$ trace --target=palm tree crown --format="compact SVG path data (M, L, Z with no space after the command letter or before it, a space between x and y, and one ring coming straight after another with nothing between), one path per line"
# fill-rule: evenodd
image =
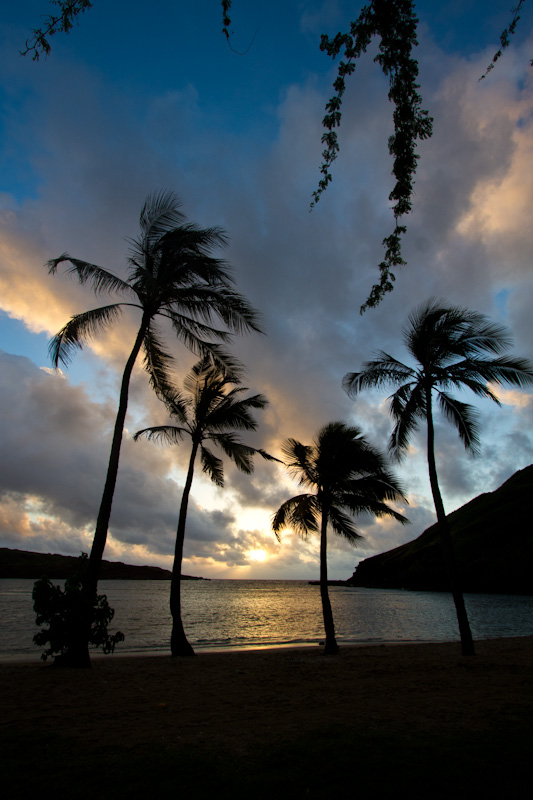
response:
M224 486L223 463L205 444L209 440L236 464L238 470L250 475L254 470L253 456L257 453L270 460L276 460L263 450L245 445L236 434L235 430L256 431L257 423L251 413L252 409L264 409L269 402L262 393L243 398L248 388L234 385L239 379L236 369L229 373L214 364L208 355L195 364L184 380L185 394L177 392L166 395L165 402L170 413L181 425L155 426L136 432L134 440L144 436L151 440L166 444L179 444L187 435L198 448L204 473L218 486Z
M387 468L385 457L366 440L358 426L348 426L342 422L332 422L323 427L312 445L305 445L291 438L284 443L282 450L288 470L301 486L315 490L310 493L297 496L287 501L278 509L273 519L273 530L277 533L285 527L291 527L300 535L305 537L310 532L318 532L324 514L335 533L354 543L362 538L352 517L360 513L366 512L378 517L388 515L403 523L407 520L387 505L385 501L404 499L402 490L397 480Z
M389 516L402 523L408 522L403 516L389 506L386 501L405 500L403 492L397 480L387 468L385 457L365 439L358 427L339 422L332 422L321 428L313 445L305 445L294 439L288 439L282 447L288 470L302 486L313 491L291 498L283 503L273 517L273 529L277 536L284 527L292 527L298 535L305 537L311 532L320 532L320 586L326 638L326 653L337 652L333 619L327 588L327 529L328 525L339 535L354 543L363 538L351 517L364 512L378 517Z
M480 397L489 398L499 405L499 400L487 383L520 387L533 383L532 365L525 359L501 355L512 346L512 338L505 327L491 323L484 315L459 307L449 307L434 299L430 299L411 313L403 332L404 341L417 366L411 367L397 360L386 352L378 351L376 359L364 363L362 372L347 373L342 384L350 396L355 397L362 389L400 386L390 398L390 411L396 423L388 446L395 457L400 458L408 445L411 435L427 417L431 395L435 392L438 404L447 419L455 426L466 449L477 454L479 447L479 428L476 409L449 395L448 389L468 388Z
M259 331L258 315L245 298L234 290L230 267L226 262L212 255L214 248L227 245L226 235L217 227L201 229L185 221L180 202L173 192L162 192L148 197L140 214L140 237L130 240L127 278L123 279L100 267L65 254L48 262L49 272L54 275L59 264L66 261L72 264L66 273L76 275L81 284L89 283L96 295L114 293L125 297L124 301L103 306L74 316L51 341L50 352L54 365L69 363L75 351L116 320L124 307L133 307L142 310L141 344L144 354L144 365L156 390L168 387L168 369L173 359L163 346L161 334L153 319L157 317L169 319L177 337L190 349L201 354L209 351L215 359L231 364L231 359L219 349L217 342L227 342L231 332L240 333L247 330ZM212 326L215 316L223 323L224 329Z
M187 512L196 459L199 450L203 470L217 486L224 486L223 461L205 445L210 441L235 463L238 469L246 474L252 473L254 468L253 458L256 453L268 460L277 460L261 449L254 448L243 443L234 430L255 431L258 425L251 412L255 409L264 409L268 402L262 394L243 396L249 389L238 385L240 375L235 370L230 374L214 364L209 356L205 356L192 369L184 381L184 393L175 392L166 394L165 400L169 413L181 424L159 426L143 429L135 434L134 439L144 436L151 440L165 444L179 444L185 436L189 436L192 442L187 475L183 490L176 536L175 552L172 572L170 606L173 622L171 641L172 656L195 654L185 634L181 617L181 594L180 587Z

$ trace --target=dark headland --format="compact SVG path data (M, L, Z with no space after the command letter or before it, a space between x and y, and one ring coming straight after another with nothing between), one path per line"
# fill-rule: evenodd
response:
M531 504L533 496L533 464L516 473L495 491L480 495L448 516L456 558L460 571L463 590L467 592L533 594L533 527L531 515ZM437 525L433 525L415 540L394 549L361 561L352 576L345 585L373 588L399 588L440 591L449 588L443 567Z
M0 548L0 578L37 579L44 575L53 579L64 579L71 576L77 568L77 557L54 554L46 554L7 548ZM157 567L129 565L122 562L111 562L103 560L101 567L100 578L106 580L112 579L123 580L171 580L171 571ZM182 580L203 580L205 579L182 575Z

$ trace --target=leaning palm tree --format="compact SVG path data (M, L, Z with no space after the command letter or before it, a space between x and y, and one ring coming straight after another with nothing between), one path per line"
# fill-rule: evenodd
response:
M376 360L364 363L362 372L346 374L343 385L348 394L354 398L363 388L399 386L390 399L390 411L396 423L390 439L389 450L398 460L404 455L411 436L423 419L427 423L427 457L430 481L448 576L457 614L463 655L474 655L474 645L454 557L451 537L438 482L435 458L435 440L433 414L433 396L435 392L442 413L455 426L466 449L476 455L479 449L479 435L475 408L450 396L448 388L468 388L477 396L490 399L499 404L498 398L487 384L522 386L533 383L532 365L526 360L502 355L513 343L506 328L492 323L483 315L461 307L448 306L433 298L425 302L411 313L403 332L404 341L417 366L412 367L404 364L383 351L378 351Z
M83 584L86 603L90 606L96 594L100 565L105 547L116 481L132 371L141 350L152 387L160 394L170 389L169 376L173 360L163 343L162 334L156 323L157 318L169 320L177 339L198 354L209 353L216 362L232 363L219 344L229 340L231 333L259 329L256 312L245 299L233 289L233 282L228 264L212 255L213 249L227 243L225 236L219 228L201 229L185 221L178 198L169 191L148 196L141 212L139 237L130 241L131 249L128 261L128 274L124 279L103 268L65 254L48 262L49 273L54 274L62 261L71 263L67 273L76 275L81 284L89 283L96 294L114 294L125 299L74 316L51 341L50 352L54 366L68 364L75 351L117 320L124 307L139 309L140 320L134 343L124 369L106 479L86 575ZM80 641L72 645L72 661L89 666L86 622L80 625ZM222 329L213 325L214 317L221 321Z
M363 538L350 517L364 512L378 517L389 516L404 524L407 519L387 505L385 501L405 500L402 490L397 480L387 469L385 457L369 443L356 426L348 426L342 422L332 422L323 427L312 445L305 445L290 437L282 447L288 470L298 480L300 485L312 489L312 493L298 495L284 502L273 517L273 529L276 534L288 526L305 539L310 532L320 532L320 590L325 631L325 654L338 653L332 610L328 592L327 559L327 528L330 524L334 532L353 543Z
M173 620L171 639L171 656L185 656L194 655L194 651L187 639L181 617L181 574L188 505L196 459L199 452L203 470L217 486L224 486L223 461L206 446L206 442L211 442L233 461L239 470L250 475L254 470L253 456L258 453L267 460L276 460L263 450L243 444L234 430L254 431L258 425L250 412L254 409L263 409L269 401L262 395L242 396L249 389L237 385L239 378L236 369L230 374L213 363L211 357L207 356L196 363L184 381L184 393L166 393L165 401L170 414L181 424L152 427L138 431L134 437L135 441L142 436L163 444L179 444L186 435L192 442L186 479L182 495L176 538L171 584L170 607Z

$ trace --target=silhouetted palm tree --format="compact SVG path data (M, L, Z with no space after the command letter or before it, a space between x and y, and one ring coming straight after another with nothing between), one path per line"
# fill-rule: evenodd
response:
M532 365L526 360L502 355L513 343L506 328L491 323L484 315L459 307L447 306L435 299L430 299L413 311L403 332L404 342L416 362L416 367L407 366L380 350L377 359L365 363L361 372L347 374L342 381L345 389L353 398L362 388L400 386L390 398L390 411L396 423L389 444L390 451L398 460L404 454L411 436L423 419L427 425L427 456L430 481L450 583L458 619L463 655L474 655L474 645L455 563L451 538L438 482L435 458L433 410L433 392L445 417L455 426L466 449L475 454L479 448L478 427L475 408L448 395L449 388L468 388L478 396L500 402L486 383L521 387L533 382Z
M116 321L123 307L138 308L141 314L140 324L124 370L106 480L96 525L84 587L87 603L91 603L96 593L100 565L105 547L116 480L132 370L141 349L144 355L144 365L153 387L159 394L169 389L169 373L173 360L163 345L161 333L155 321L157 317L169 320L177 338L191 350L200 354L209 353L214 359L231 364L231 360L220 348L220 342L228 341L231 332L259 330L256 312L244 298L234 290L229 265L211 254L214 248L226 244L224 233L218 228L200 229L184 221L178 198L170 191L148 196L140 215L140 237L131 241L127 278L123 279L100 267L65 255L47 262L51 274L55 273L59 264L66 261L72 265L67 272L77 276L80 283L89 283L96 294L121 294L126 299L73 316L51 342L50 351L54 366L69 362L75 350ZM89 658L86 643L77 643L75 661L89 663ZM213 318L219 318L224 328L213 327Z
M354 543L362 538L350 517L365 512L378 517L390 516L404 524L408 520L388 506L385 501L404 500L403 492L397 480L387 469L385 457L366 440L358 427L346 425L342 422L332 422L323 427L312 445L304 445L290 437L282 446L287 468L302 486L310 488L313 492L296 496L283 503L273 517L273 530L277 535L284 527L292 527L296 533L305 538L309 532L320 532L320 589L326 638L325 653L332 654L338 652L332 611L328 591L327 560L327 528L329 523L335 533Z
M187 512L196 459L199 452L203 470L218 487L224 485L223 461L205 446L210 441L235 463L238 469L246 474L253 473L253 456L258 453L267 460L276 460L263 450L243 444L233 431L238 430L255 431L257 424L250 411L254 409L262 409L269 403L262 394L243 397L248 388L237 386L238 378L235 371L230 375L212 363L210 357L205 357L194 366L184 381L185 394L166 394L166 404L170 414L180 422L180 426L168 425L147 428L135 433L134 440L142 436L166 444L179 444L185 435L190 437L192 444L187 475L182 496L176 539L171 585L170 606L173 622L171 638L171 651L173 656L195 655L183 628L181 614L181 575Z

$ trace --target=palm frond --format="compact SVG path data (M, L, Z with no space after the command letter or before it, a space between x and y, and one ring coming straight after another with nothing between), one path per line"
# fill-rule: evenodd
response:
M82 349L85 344L116 321L121 312L121 304L113 304L76 315L53 337L49 344L49 354L53 364L56 369L60 362L66 366L70 363L76 350Z
M169 398L172 402L177 404L179 394L173 384L171 374L172 368L175 362L173 357L164 347L156 325L152 321L146 332L143 342L143 346L144 358L143 365L149 376L150 385L160 399Z
M231 371L225 365L221 365L214 360L210 352L202 354L202 357L192 368L184 380L184 386L191 394L195 394L195 387L199 385L200 379L204 382L208 380L211 383L219 382L222 387L228 385L239 384L246 370L245 366L236 359Z
M346 539L351 543L354 543L363 539L352 519L340 509L332 505L328 510L328 520L334 532L340 536Z
M285 528L290 527L294 530L297 535L306 538L309 532L317 532L319 529L319 524L320 510L317 504L316 496L311 494L304 494L291 498L281 505L277 512L273 515L272 526L273 530L276 535Z
M182 203L174 192L166 190L151 194L147 197L140 214L140 227L142 235L143 249L150 250L163 236L184 223L185 219L184 213L180 210Z
M71 257L68 253L64 253L59 258L50 260L45 265L48 269L50 274L55 274L59 264L66 261L70 263L71 267L66 270L66 274L75 274L78 278L80 284L91 283L95 294L115 292L125 294L132 294L132 287L127 282L105 269L93 264L77 259Z
M244 387L239 387L239 389L235 389L226 394L209 413L209 425L211 429L220 431L231 429L255 431L257 427L257 422L251 414L251 410L263 410L268 404L268 399L263 395L259 394L238 400L235 399L237 395L249 390Z
M358 514L367 513L378 518L389 517L402 524L410 524L409 520L403 515L392 508L382 500L370 497L357 499L357 496L352 496L351 501L348 495L346 501L343 505L346 508L354 515ZM406 502L404 497L402 501ZM388 498L391 499L399 499L397 498Z
M295 439L289 438L282 444L281 449L282 453L286 460L285 464L290 473L295 479L299 481L300 485L315 486L317 482L317 476L314 462L315 450L313 446L304 445Z
M402 387L390 398L390 404L391 414L397 422L391 434L388 447L389 451L394 459L398 461L402 460L413 432L417 429L421 420L425 418L424 390L418 383L416 386Z
M411 380L415 374L412 369L383 351L378 351L376 360L364 362L362 371L349 373L344 376L342 383L344 391L353 398L364 389L385 387Z
M212 442L220 447L223 451L236 465L239 470L246 474L251 474L254 470L254 465L253 458L256 454L261 456L264 460L281 463L277 458L271 455L262 449L253 447L243 444L239 438L234 434L229 432L223 433L213 433L209 431L206 435Z
M400 482L392 472L382 468L348 479L343 483L341 492L335 497L341 505L349 507L349 497L353 498L358 511L364 510L362 505L366 500L395 501L407 502L405 495L405 491Z
M239 438L232 433L226 433L210 434L209 439L219 446L222 450L235 464L240 471L246 474L251 474L254 470L253 457L257 451L253 448L242 443Z
M464 333L457 337L456 352L466 357L488 353L496 355L503 353L513 345L513 339L506 327L490 322L484 315L463 309L464 321Z
M216 456L207 448L203 445L201 445L200 450L203 472L208 475L215 484L220 487L224 487L224 480L223 463L221 459Z
M480 442L478 432L478 426L479 412L471 405L461 402L444 392L438 392L438 398L440 407L446 418L455 426L464 445L465 449L475 454L479 453Z
M489 321L485 315L459 306L449 306L442 301L432 298L412 311L404 330L404 339L410 351L420 363L430 363L444 365L458 358L471 358L486 353L496 355L503 353L512 346L513 340L507 328Z
M499 385L509 385L521 388L533 384L533 364L527 359L508 356L503 356L491 360L479 359L469 359L453 366L450 370L451 374L459 381L466 382L466 378L473 377L491 383Z
M153 426L136 432L133 437L135 442L142 437L146 438L151 441L164 445L176 445L181 443L184 437L189 431L185 428L168 425L163 426Z

